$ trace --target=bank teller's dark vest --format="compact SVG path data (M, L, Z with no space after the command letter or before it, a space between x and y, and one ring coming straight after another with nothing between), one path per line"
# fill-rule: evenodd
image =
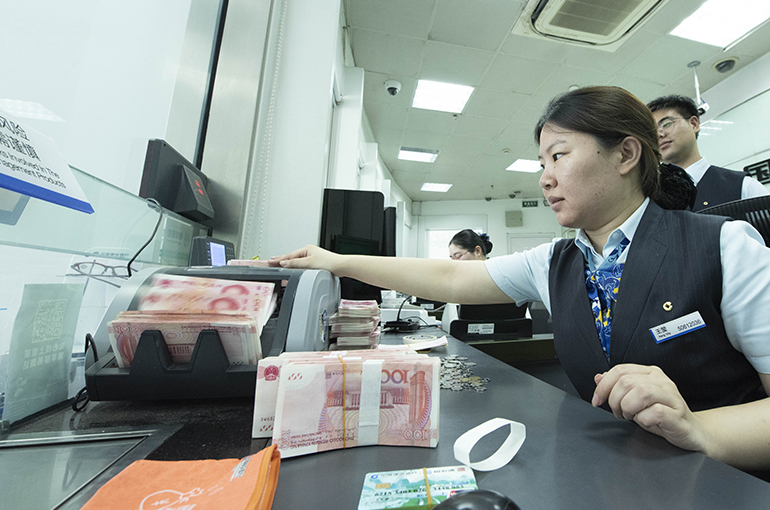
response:
M741 199L743 179L745 175L741 172L725 169L720 167L710 166L699 182L696 188L696 197L693 211L696 212L702 209L732 201Z
M617 302L614 307L609 360L601 348L585 284L585 264L583 255L572 240L562 240L555 245L550 267L549 284L556 352L567 374L583 399L590 402L595 386L593 377L622 362L658 366L672 379L693 411L746 402L763 396L758 375L743 355L732 347L726 335L720 313L722 281L719 236L724 217L702 216L682 211L667 211L650 202L642 218L629 250L622 277ZM707 326L657 344L649 329L696 311L700 312ZM663 308L669 301L673 307L669 312Z

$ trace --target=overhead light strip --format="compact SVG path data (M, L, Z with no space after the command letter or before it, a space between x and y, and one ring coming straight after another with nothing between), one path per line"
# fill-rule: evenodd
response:
M432 163L436 160L439 150L408 147L402 146L399 151L398 159L411 161Z

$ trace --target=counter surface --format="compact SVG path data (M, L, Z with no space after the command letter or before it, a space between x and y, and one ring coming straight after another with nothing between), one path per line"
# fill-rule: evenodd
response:
M437 449L372 446L333 451L287 459L282 461L274 509L317 508L356 509L365 473L405 469L458 465L453 454L453 442L468 429L497 416L524 423L528 437L512 462L493 472L476 472L478 487L503 492L525 510L548 509L643 509L656 508L740 509L767 508L770 494L769 483L701 455L676 448L661 438L640 429L635 423L615 419L613 415L509 366L451 337L449 346L433 350L432 355L457 354L477 363L473 375L490 378L486 392L440 390L440 440ZM253 401L240 399L231 401L159 402L92 402L85 413L74 414L70 409L55 411L14 429L14 433L135 427L170 424L183 426L147 458L158 460L178 460L212 458L240 458L264 448L268 440L250 440ZM483 460L498 448L508 432L504 428L483 439L472 451L471 461ZM384 343L400 342L400 336L384 335Z

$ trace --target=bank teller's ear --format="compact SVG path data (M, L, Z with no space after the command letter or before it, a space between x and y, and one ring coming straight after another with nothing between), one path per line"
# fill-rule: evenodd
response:
M637 167L640 161L642 152L642 143L635 137L631 136L627 136L621 143L619 147L620 162L619 169L621 175L626 175L632 170Z

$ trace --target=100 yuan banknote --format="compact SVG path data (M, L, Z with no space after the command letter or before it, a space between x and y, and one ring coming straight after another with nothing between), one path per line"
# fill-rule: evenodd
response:
M434 447L438 444L439 424L439 373L440 361L436 357L403 361L385 361L377 365L378 378L365 377L365 362L345 363L344 380L342 363L312 364L289 363L283 367L278 392L273 439L283 458L324 451L370 444L406 446Z
M419 354L405 346L392 346L388 349L374 349L363 351L344 351L328 352L324 351L302 352L286 352L277 357L267 357L259 361L257 373L252 438L271 438L273 434L281 371L284 364L295 363L337 363L341 360L350 363L371 359L402 361L406 357L413 357L428 358L426 354Z
M155 275L153 279L150 288L146 290L139 303L140 310L168 310L190 312L249 313L263 325L271 315L275 305L273 297L275 283L267 282L228 280L210 278L188 277L173 275Z

